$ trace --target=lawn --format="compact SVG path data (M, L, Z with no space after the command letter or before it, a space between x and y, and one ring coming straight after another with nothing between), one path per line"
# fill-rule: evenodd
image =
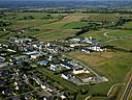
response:
M88 25L88 23L86 22L70 22L72 23L65 24L63 27L63 28L68 29L79 29L83 27Z

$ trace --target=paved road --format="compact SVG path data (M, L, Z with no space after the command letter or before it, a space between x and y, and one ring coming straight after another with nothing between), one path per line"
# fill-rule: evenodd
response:
M131 94L130 94L132 90L132 73L130 77L130 78L127 84L124 92L121 98L121 100L129 100L129 96L131 96Z

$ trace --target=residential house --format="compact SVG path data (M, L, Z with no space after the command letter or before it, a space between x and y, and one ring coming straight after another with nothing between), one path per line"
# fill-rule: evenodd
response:
M30 59L34 60L42 56L43 56L43 52L35 51L31 51L33 52L29 52L23 53L29 56L30 58Z
M42 66L47 66L49 62L46 60L41 60L43 61L39 61L38 64Z
M79 74L86 73L86 74L90 73L87 69L81 68L77 69L73 69L73 74Z
M103 51L105 50L98 46L93 46L91 47L87 47L87 49L99 52L102 51Z

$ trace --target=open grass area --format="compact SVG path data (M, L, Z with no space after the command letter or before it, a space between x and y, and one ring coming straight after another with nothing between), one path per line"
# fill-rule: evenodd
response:
M22 13L24 12L21 12L17 13L7 13L7 16L5 17L6 21L8 18L8 20L12 18L11 22L13 23L7 28L9 28L13 30L20 30L24 28L26 28L22 34L30 36L33 36L43 41L50 41L60 39L64 39L70 36L73 36L76 31L78 31L79 30L67 29L61 29L61 27L67 23L68 23L72 20L71 17L75 20L72 21L76 21L80 20L80 15L77 19L76 16L77 15L72 15L72 14L68 16L65 15L67 14L56 14L40 13L31 12L27 13L26 12ZM7 37L17 34L17 33L13 32L15 33L9 34L8 35ZM30 16L34 17L30 19L25 19L23 18L28 17ZM36 29L39 31L31 31L31 27L32 29ZM44 17L49 16L46 18Z
M104 36L104 33L108 31L109 30L102 29L100 30L94 31L90 31L85 33L80 36L83 37L91 37L95 38L100 41L106 41L107 39L108 38Z
M72 23L65 24L63 27L67 29L77 29L78 27L78 29L83 27L86 26L87 26L87 22L70 22Z
M85 53L75 52L73 53L68 54L70 55L70 56L75 58L83 62L88 65L93 66L92 68L94 69L101 74L106 76L109 77L109 78L112 82L113 80L118 82L118 81L122 80L123 75L124 77L125 72L126 72L131 68L130 65L132 64L131 59L132 59L131 55L132 55L131 53L117 52L112 52L100 53L102 54L98 53L88 54L86 55Z
M74 36L76 32L75 30L69 29L67 29L63 30L59 29L54 30L56 29L51 29L47 31L48 32L44 31L39 33L39 32L35 35L33 35L39 39L39 40L44 41L52 41L60 39L65 39L71 36Z
M44 20L38 19L34 19L32 20L22 20L14 22L14 23L10 28L16 29L19 28L24 28L33 27L37 27L51 22L55 20Z
M57 18L60 18L62 16L68 15L63 13L64 14L58 14L52 13L52 14L44 12L7 12L5 13L6 17L5 15L4 19L8 19L19 20L23 20L23 18L29 16L33 16L33 19L48 19L51 18L49 19L53 18L51 19L55 18L53 19ZM46 17L48 16L49 18ZM50 15L50 16L49 17L49 15Z
M132 100L132 92L129 97L129 100Z
M110 40L107 41L103 44L107 44L112 45L118 47L129 49L132 49L131 43L132 43L131 39L132 41L132 30L111 30L113 31L108 32L107 37L110 37Z
M80 79L82 79L95 76L93 73L87 73L89 74L83 73L80 74L74 75Z
M132 37L132 31L130 30L113 30L109 32L108 31L108 36L112 36L117 38L122 37Z
M65 35L62 38L66 36L66 37L74 35L71 33L75 33L77 30L74 28L79 28L83 27L87 25L87 22L91 22L92 21L96 22L105 21L115 22L117 21L119 17L124 17L128 18L131 17L131 14L112 14L108 14L90 13L75 13L71 14L61 13L55 13L37 12L7 12L5 17L1 18L4 20L8 20L12 22L11 26L9 26L9 28L14 29L31 28L39 29L41 31L35 32L27 31L23 32L28 35L33 35L37 37L38 35L38 39L44 40L46 39L47 41L49 37L49 40L53 40L60 39L62 35L61 34ZM105 41L109 39L110 38L103 35L105 34L103 33L108 32L112 30L101 29L101 30L87 32L87 33L80 36L87 37L92 36L96 38L101 41ZM87 21L86 22L82 22L82 19L87 19ZM47 29L51 29L50 31L46 31L44 30L49 30ZM71 31L71 29L75 29ZM112 34L116 35L115 33Z
M102 29L97 31L92 31L86 32L86 33L81 35L81 37L88 37L92 36L92 37L97 39L99 41L105 45L112 45L118 47L129 49L132 49L131 43L132 43L131 39L132 41L132 30L114 30L106 29Z
M125 77L127 73L130 69L132 64L131 59L132 59L132 55L131 53L117 52L107 52L103 53L100 55L99 53L87 54L87 55L83 53L77 52L72 53L68 54L75 59L76 59L91 67L93 69L100 74L106 76L109 80L109 82L90 86L90 93L93 94L106 94L112 85L117 83L121 83Z
M85 15L83 19L84 19L88 21L98 22L102 21L107 22L114 22L118 21L118 20L120 17L131 18L132 16L131 14L116 14L118 13L109 14L103 13L105 14L101 13L88 13L86 17Z
M128 22L126 23L121 27L126 28L131 28L132 30L132 22Z
M128 39L124 40L115 40L105 44L109 45L107 44L112 45L118 47L124 48L130 50L132 49L132 45L131 47L132 42L131 39Z
M43 27L52 29L56 29L60 28L64 29L65 27L64 26L70 23L73 23L78 22L82 19L80 18L83 18L83 15L80 15L80 16L77 14L70 14L66 16L61 20L57 21L57 22L45 25L41 26Z

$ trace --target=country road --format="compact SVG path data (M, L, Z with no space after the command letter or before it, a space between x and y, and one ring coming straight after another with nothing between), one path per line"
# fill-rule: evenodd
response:
M120 100L129 100L129 96L131 96L132 86L132 73L128 82L124 91L123 95L122 95Z
M104 35L105 37L109 37L108 34L110 32L105 32Z

